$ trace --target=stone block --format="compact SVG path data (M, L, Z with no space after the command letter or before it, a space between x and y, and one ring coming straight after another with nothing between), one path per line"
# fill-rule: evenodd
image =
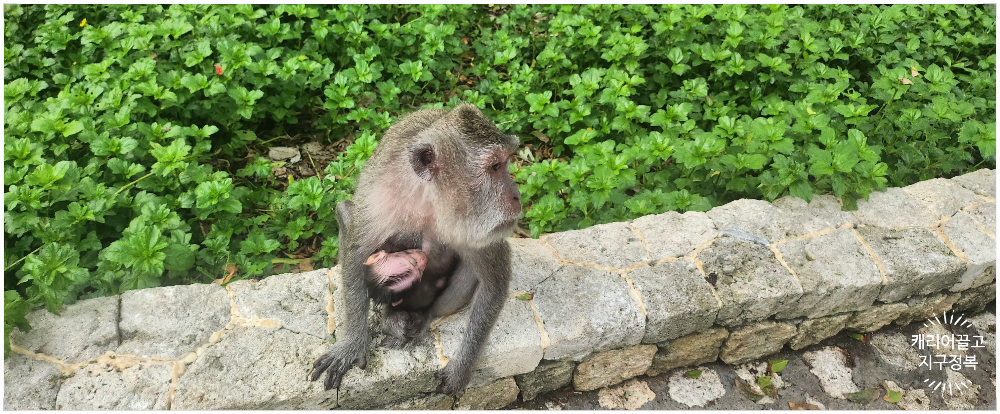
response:
M915 228L899 230L892 230L870 227L858 229L859 233L881 262L887 280L877 300L887 303L896 302L914 295L924 295L944 290L956 284L966 269L966 264L954 254L940 238L930 229Z
M939 218L949 217L961 209L983 201L974 192L967 189L952 180L941 178L936 178L916 183L903 188L904 191L920 199L927 207L933 213Z
M730 236L722 236L715 240L711 246L701 251L697 257L701 260L709 283L713 284L722 304L715 323L725 326L736 326L765 319L776 313L789 310L802 295L802 288L791 273L780 264L770 249L757 243L738 239Z
M996 185L997 179L995 170L983 168L976 171L952 178L951 180L956 181L964 187L974 192L979 195L996 199Z
M435 392L440 381L435 378L435 373L442 367L435 346L431 343L429 335L419 337L412 343L401 349L393 349L375 345L370 348L366 370L353 369L345 375L339 391L338 408L345 409L369 409L407 400L424 393Z
M961 292L961 296L954 305L953 309L958 311L977 312L985 308L986 304L996 300L996 294L997 286L995 282L994 283L966 290Z
M925 320L942 314L946 311L950 310L953 305L960 297L959 293L949 294L942 293L921 297L912 297L906 300L907 309L902 312L895 322L898 325L906 325L912 322Z
M238 325L226 333L219 342L209 347L193 362L189 364L179 378L171 408L185 410L292 409L328 409L336 406L336 391L323 391L322 379L314 382L307 381L313 362L330 348L329 342L307 334L297 334L284 329L272 330ZM373 358L369 355L367 371L372 372L377 371L379 367L373 367ZM359 371L353 368L347 376Z
M198 346L206 342L214 332L222 330L231 318L231 307L228 293L223 287L213 284L199 284L164 287L127 291L121 295L121 316L119 324L121 343L116 352L120 354L129 354L144 357L177 358L195 350Z
M655 376L675 368L693 366L709 363L716 361L723 344L730 334L725 328L716 326L701 332L658 344L659 349L653 358L651 367L646 375Z
M498 379L529 372L535 369L542 357L541 335L533 313L527 301L508 299L504 306L475 366L469 386L477 387L492 383ZM443 355L448 358L454 358L460 348L468 322L470 311L466 310L445 318L437 328L441 343Z
M959 291L989 284L995 280L996 266L996 252L997 248L995 239L982 232L972 216L964 212L959 212L953 216L941 227L941 231L956 248L960 250L962 255L969 263L955 284L949 286L951 291Z
M587 263L620 269L627 268L636 264L651 261L641 240L628 223L618 222L598 225L584 229L563 232L545 236L543 240L555 249L562 258L570 262L580 264Z
M762 322L737 328L731 332L728 339L723 346L719 357L726 363L732 365L746 362L776 353L797 333L796 325L788 323L769 321Z
M435 393L421 396L401 402L388 405L382 409L386 410L451 410L455 403L456 399L447 395Z
M517 385L520 390L523 401L530 401L540 394L558 389L571 383L576 365L573 361L543 361L534 371L520 375L514 377Z
M552 250L539 240L524 238L508 238L511 249L511 257L512 279L509 286L509 293L520 292L532 292L539 283L550 276L561 266Z
M516 401L519 390L513 378L505 378L483 387L467 389L459 399L455 406L455 410L496 410L504 407Z
M847 322L845 328L861 333L873 332L891 323L899 317L909 307L904 303L892 303L888 304L878 304L868 309L854 313Z
M630 347L597 353L577 366L573 378L573 386L578 391L588 391L617 384L636 376L644 374L651 365L653 356L657 350L656 345L639 345Z
M804 235L827 228L857 223L857 219L847 212L841 211L841 203L836 197L817 195L808 203L796 197L785 197L770 203L760 200L742 199L711 209L707 214L718 229L734 229L764 240L769 244L790 238Z
M94 360L118 345L118 332L117 334L119 296L80 300L73 304L63 306L58 316L43 308L29 313L27 319L32 327L31 332L23 332L16 328L10 337L11 342L28 350L57 358L68 363L78 363Z
M882 277L875 263L869 253L856 237L851 229L838 229L823 235L806 239L792 240L777 247L784 261L795 273L802 287L803 294L788 311L780 313L776 316L783 319L803 316L813 318L845 312L861 310L870 306L878 296L882 287Z
M671 211L662 214L648 215L634 220L633 225L637 228L644 238L652 260L658 260L669 257L679 257L690 253L697 247L707 242L716 236L717 231L712 221L706 213L689 211L682 214Z
M56 408L60 410L164 410L169 408L169 392L173 364L139 364L120 370L101 363L97 363L77 371L75 375L66 379L60 387L56 402Z
M899 188L889 188L885 191L875 191L870 194L868 200L858 200L858 209L854 212L862 225L886 228L921 227L931 227L936 226L939 220L919 199Z
M885 364L907 371L913 371L917 369L921 361L921 359L915 348L910 344L908 336L898 332L879 332L872 334L868 343Z
M631 294L627 282L621 275L598 269L576 266L564 266L551 277L539 284L533 299L550 341L544 352L544 359L552 360L569 359L578 361L591 353L639 344L644 334L645 320Z
M241 317L249 319L265 319L278 321L282 327L296 333L304 333L323 339L328 338L327 325L328 318L326 307L330 298L326 268L298 274L291 273L271 276L259 281L243 280L231 283L227 286L234 295L233 299Z
M848 313L846 314L829 316L813 319L807 319L799 324L797 333L789 342L790 349L798 350L810 345L818 343L825 339L834 336L844 328L847 322L852 315Z
M655 343L677 338L692 333L702 331L712 326L720 309L720 304L710 285L698 270L694 262L684 259L653 265L652 267L641 267L629 273L635 288L640 292L646 312L646 327L642 343Z
M3 411L20 410L54 410L56 406L56 397L62 383L62 373L56 365L11 352L4 358Z

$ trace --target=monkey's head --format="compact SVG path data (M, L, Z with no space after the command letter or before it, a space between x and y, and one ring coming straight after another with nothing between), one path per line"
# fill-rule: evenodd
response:
M521 213L520 193L510 175L508 163L520 142L517 137L503 133L473 105L463 104L444 114L418 134L418 138L409 150L410 163L415 174L427 184L429 201L434 211L434 230L438 238L451 245L481 248L510 235Z

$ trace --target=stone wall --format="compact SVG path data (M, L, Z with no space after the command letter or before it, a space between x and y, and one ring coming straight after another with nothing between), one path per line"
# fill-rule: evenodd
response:
M995 265L996 241L995 170L982 170L952 179L937 179L873 194L853 212L843 212L838 198L816 195L809 203L790 196L774 201L739 200L706 212L668 213L530 239L511 239L514 277L507 301L466 393L458 400L435 393L435 374L457 350L467 316L463 312L434 322L430 334L401 350L373 347L366 370L351 369L338 392L324 392L320 383L306 381L313 361L328 349L339 318L339 274L336 268L219 285L192 285L129 291L119 296L86 300L62 308L60 317L39 309L28 316L34 330L11 334L12 353L5 358L4 409L277 409L382 408L462 409L495 408L570 384L577 390L593 390L637 376L715 361L736 364L767 356L786 346L798 350L845 330L869 332L891 323L904 324L950 311L976 310L996 298Z

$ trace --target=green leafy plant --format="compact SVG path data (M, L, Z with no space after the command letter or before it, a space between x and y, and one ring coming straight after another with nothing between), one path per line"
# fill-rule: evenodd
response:
M52 310L80 298L115 294L133 288L266 276L307 258L321 266L332 266L338 250L334 203L349 198L357 176L381 134L397 117L421 108L445 108L466 100L482 108L505 132L520 135L523 144L512 170L526 208L523 223L532 236L669 211L703 211L735 199L834 194L850 209L873 191L995 166L996 15L984 5L655 5L337 5L5 5L4 169L5 277L5 331L21 325L28 308L43 305ZM297 147L303 154L298 163L268 159L270 147ZM330 155L322 158L304 149L311 142L327 147Z

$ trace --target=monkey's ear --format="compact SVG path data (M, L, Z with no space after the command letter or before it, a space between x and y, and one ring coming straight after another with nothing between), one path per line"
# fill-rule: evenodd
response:
M435 150L431 144L421 144L411 149L410 158L411 165L415 173L421 178L430 182L436 176L438 169L438 164Z

